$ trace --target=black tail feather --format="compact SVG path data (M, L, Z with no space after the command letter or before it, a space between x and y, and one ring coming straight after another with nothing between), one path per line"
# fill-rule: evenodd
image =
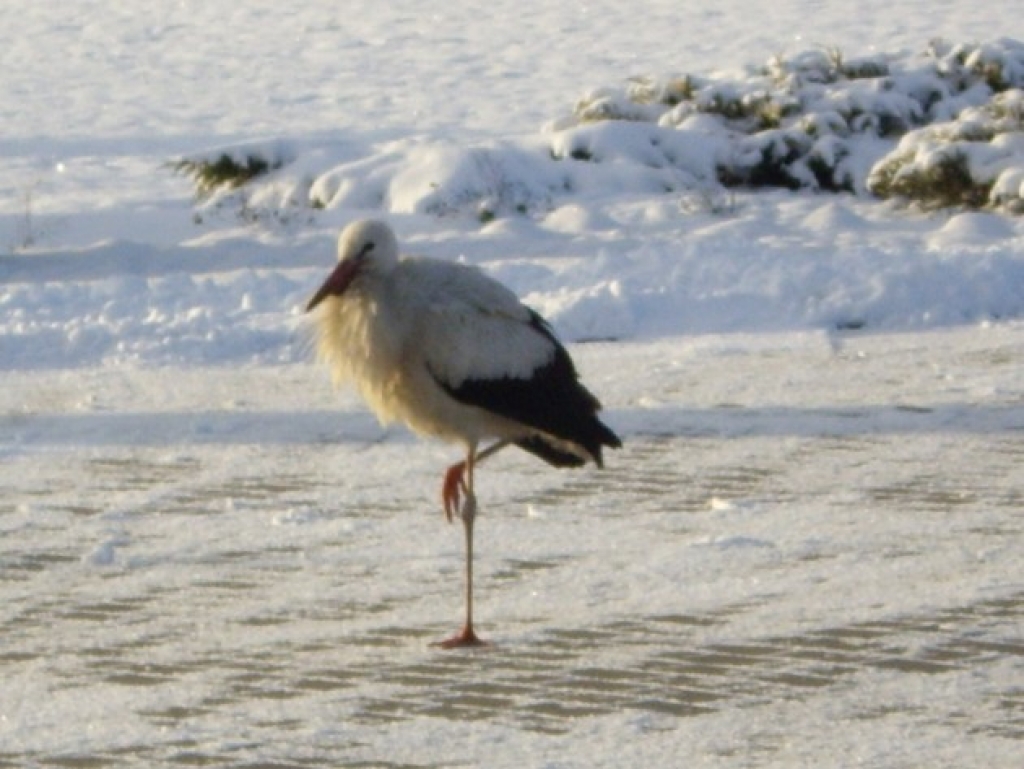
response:
M556 467L579 467L585 464L586 460L580 455L557 447L540 436L533 436L514 442L518 447L534 455Z

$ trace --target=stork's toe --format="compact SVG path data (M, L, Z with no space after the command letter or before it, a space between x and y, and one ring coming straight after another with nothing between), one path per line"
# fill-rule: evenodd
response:
M442 500L444 512L447 520L450 524L455 514L459 511L462 496L467 490L464 475L466 466L466 462L460 462L449 467L445 474L442 489Z
M442 649L450 650L451 649L473 647L490 647L491 643L481 639L477 636L472 627L467 625L456 635L443 641L438 642L434 645Z

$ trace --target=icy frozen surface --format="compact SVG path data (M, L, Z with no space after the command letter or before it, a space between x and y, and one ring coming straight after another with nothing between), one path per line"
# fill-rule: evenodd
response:
M773 765L849 759L871 766L912 766L922 754L934 765L1011 766L1021 742L1022 501L1024 406L1019 390L1024 333L1013 326L881 337L785 335L577 347L577 358L627 443L603 471L538 473L531 457L508 455L481 469L477 615L492 649L446 654L428 646L455 628L461 609L461 534L444 523L435 493L450 452L377 427L353 400L338 403L310 366L130 371L85 369L40 379L33 372L8 374L3 406L5 500L0 508L4 685L0 691L0 758L11 763L287 765L508 766L674 765L681 755L695 765Z

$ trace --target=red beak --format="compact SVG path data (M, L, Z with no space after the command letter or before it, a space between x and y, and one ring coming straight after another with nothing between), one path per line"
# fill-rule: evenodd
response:
M358 261L351 259L340 261L338 264L306 306L306 312L312 311L319 303L329 296L340 296L348 287L357 273L359 265Z

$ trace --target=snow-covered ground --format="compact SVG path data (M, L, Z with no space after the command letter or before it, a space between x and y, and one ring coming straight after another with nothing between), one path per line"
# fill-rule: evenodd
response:
M404 4L178 2L156 10L111 3L42 4L10 0L0 14L0 613L0 766L721 766L1018 767L1024 741L1024 531L1024 218L1000 212L920 211L860 195L718 188L700 176L716 139L676 132L668 149L685 170L645 167L644 123L570 127L564 118L584 95L683 72L756 81L753 67L815 49L908 62L935 37L966 43L1024 38L1016 4L779 2L763 4L453 2L435 10ZM458 451L377 426L352 393L332 393L326 373L312 365L302 306L331 263L336 231L355 216L386 216L410 251L480 264L554 321L625 444L602 471L558 472L511 453L481 471L477 612L481 631L497 643L483 652L446 654L427 645L455 628L461 609L461 532L443 523L437 496L441 470ZM250 147L286 155L291 163L266 183L199 206L172 161ZM562 161L582 135L607 163ZM322 205L289 205L295 190Z

